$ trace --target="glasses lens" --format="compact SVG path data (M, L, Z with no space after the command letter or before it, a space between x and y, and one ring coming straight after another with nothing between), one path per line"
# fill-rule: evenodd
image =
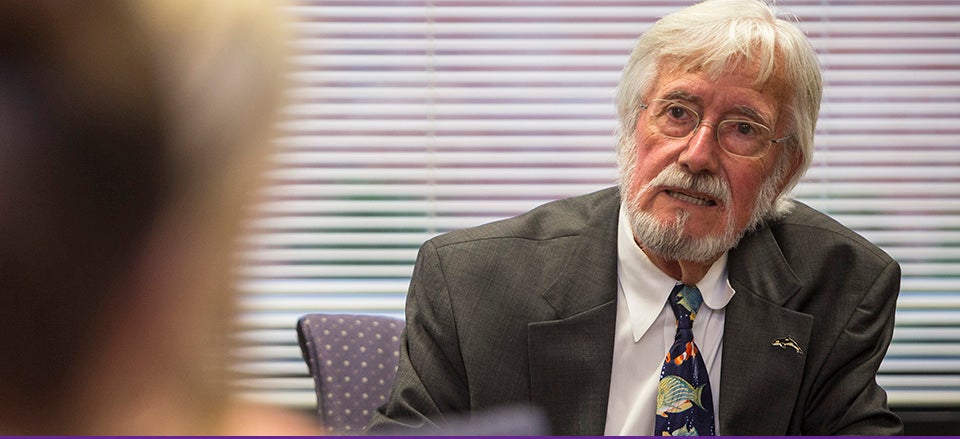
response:
M656 100L655 103L652 121L657 131L666 136L677 138L681 138L685 137L693 131L699 124L699 115L692 109L676 102L661 100Z
M759 123L746 120L726 120L719 123L716 128L718 141L721 147L729 153L742 156L755 157L763 155L770 146L771 134L770 129ZM648 120L652 129L664 136L675 138L684 138L691 134L700 124L700 116L696 111L685 105L675 101L656 99L651 106L651 116Z
M744 156L757 156L762 154L769 145L770 141L770 132L765 126L754 122L742 120L727 120L720 123L717 128L718 141L723 149L733 154Z

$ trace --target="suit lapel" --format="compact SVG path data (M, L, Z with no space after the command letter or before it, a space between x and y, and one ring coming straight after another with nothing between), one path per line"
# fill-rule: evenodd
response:
M805 365L805 354L790 346L787 338L794 341L801 350L807 348L813 321L813 316L782 307L801 287L800 281L786 262L773 235L766 227L743 239L736 249L732 250L729 260L729 279L736 293L726 308L720 391L720 433L726 435L774 435L786 433L790 420L787 416L762 416L763 413L792 413ZM780 340L784 346L775 345L774 340Z
M616 245L619 197L610 189L610 195L604 198L582 232L564 270L553 285L544 292L543 297L560 317L556 320L531 323L528 327L528 347L530 362L531 389L533 402L546 411L551 425L551 433L557 435L602 435L604 431L611 370L616 319L617 265Z
M600 436L604 431L612 365L613 341L616 313L616 302L612 301L595 308L568 318L554 321L531 323L528 329L531 387L531 396L535 405L545 410L548 416L552 435L577 435Z

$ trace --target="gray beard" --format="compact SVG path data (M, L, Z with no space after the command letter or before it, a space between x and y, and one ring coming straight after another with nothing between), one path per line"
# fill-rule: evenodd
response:
M723 232L717 235L698 238L692 237L683 232L689 213L681 211L677 214L676 221L671 223L667 222L661 223L653 216L645 212L632 212L628 202L627 209L627 215L630 220L635 239L645 248L662 257L671 260L681 260L697 262L707 262L726 251L734 247L744 235L745 229L738 232L734 229L732 220L728 222Z
M621 193L624 198L627 216L631 224L635 240L646 249L666 259L676 261L709 262L725 252L735 247L746 233L755 230L767 220L777 216L775 202L778 195L775 184L782 174L780 168L761 187L749 221L744 228L736 231L732 215L729 219L722 232L711 236L696 238L683 232L690 213L681 210L673 222L657 220L653 215L642 211L636 204L640 196L629 196L623 192L626 188L625 180L621 185ZM648 184L641 190L641 194L650 190L652 185ZM723 182L725 194L730 192L728 186Z

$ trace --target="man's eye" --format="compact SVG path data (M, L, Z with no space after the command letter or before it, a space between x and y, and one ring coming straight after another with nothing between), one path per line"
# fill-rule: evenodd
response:
M690 117L689 111L682 107L678 106L672 106L668 107L666 112L671 118L678 119L685 119Z
M757 135L759 130L752 124L745 122L738 122L735 124L735 128L738 134L745 136L753 136Z

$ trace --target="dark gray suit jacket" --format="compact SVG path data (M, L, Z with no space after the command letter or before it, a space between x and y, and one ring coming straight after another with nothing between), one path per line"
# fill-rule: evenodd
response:
M420 250L407 298L405 330L397 379L390 400L375 413L367 432L395 431L399 426L443 426L446 414L482 410L519 402L544 410L553 435L603 435L612 366L617 289L617 222L620 199L615 188L591 194L547 204L515 218L443 235L426 242ZM886 393L875 383L876 372L891 340L900 276L900 266L876 246L826 216L800 203L790 215L746 236L729 255L729 280L736 293L726 308L720 391L720 433L725 435L842 434L902 434L902 422L886 408ZM790 336L803 350L773 346L773 340Z

